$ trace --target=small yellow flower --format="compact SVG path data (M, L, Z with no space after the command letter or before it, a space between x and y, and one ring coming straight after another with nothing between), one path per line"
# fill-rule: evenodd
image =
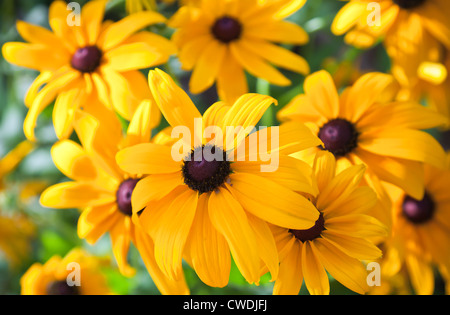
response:
M25 136L31 140L35 140L34 130L38 116L52 101L56 99L53 115L53 119L56 135L61 139L71 135L76 109L82 108L88 111L93 107L88 103L86 94L94 94L107 108L113 108L126 119L130 120L141 100L150 96L144 75L139 70L164 63L176 51L170 41L158 35L145 31L138 31L151 24L165 22L164 16L152 11L141 12L126 17L118 22L107 21L103 22L106 0L95 0L87 3L82 9L79 25L76 20L69 22L67 4L63 1L54 1L50 7L49 14L50 31L44 28L19 21L16 28L27 43L12 42L4 44L2 51L6 60L16 65L38 70L40 74L31 86L25 98L25 104L29 109L24 124Z
M228 282L231 263L230 252L243 276L251 283L259 283L261 264L266 264L274 280L278 272L278 262L275 244L265 221L295 229L311 227L317 219L318 213L308 200L294 191L313 193L309 165L281 153L282 149L295 151L321 144L319 140L301 123L285 132L280 130L280 148L265 148L275 152L280 149L278 170L271 172L261 172L261 165L268 164L258 155L253 161L239 153L242 147L248 147L249 127L255 126L269 106L276 101L272 97L256 94L244 94L232 105L222 102L215 103L202 116L185 92L174 83L171 77L158 69L149 73L149 83L154 97L164 116L172 127L182 126L189 131L190 136L179 140L186 144L183 157L177 161L173 156L173 148L152 143L144 143L122 150L117 156L117 162L123 170L131 174L143 174L148 175L138 183L132 197L133 210L143 228L151 235L155 242L155 259L165 274L174 278L181 272L183 256L192 265L202 281L211 286L224 287ZM259 145L267 145L273 130L269 126L266 130L269 137L258 140ZM225 127L242 127L241 132L230 134ZM205 128L213 128L215 136L204 134ZM293 134L300 136L293 142L286 138ZM206 152L214 152L214 159L204 157ZM196 125L196 119L200 119L201 123ZM194 158L200 155L201 161ZM262 131L253 134L258 136ZM216 133L220 129L223 134Z
M182 277L175 281L170 281L162 275L154 261L153 242L141 228L133 223L132 218L131 197L136 185L142 178L137 174L131 174L121 171L115 161L115 154L121 149L137 144L150 141L152 130L150 124L153 107L149 101L144 101L138 108L129 125L126 135L123 135L121 124L113 111L105 109L97 115L101 120L96 119L91 115L80 112L75 125L75 130L80 140L82 145L70 140L61 140L52 147L52 156L55 164L61 172L73 180L51 186L42 193L41 202L44 206L58 209L73 208L83 209L78 221L78 236L86 240L91 244L95 243L101 236L108 232L111 238L113 253L117 261L121 273L127 276L135 275L135 270L126 262L130 244L133 243L139 251L155 284L163 294L184 294L189 291ZM151 141L163 145L167 139L162 132Z
M366 186L359 186L366 168L362 165L355 165L337 173L335 157L330 152L322 151L317 153L314 163L314 181L317 185L319 193L310 199L320 214L319 218L311 228L302 230L282 228L271 224L271 229L274 235L280 255L280 271L274 287L274 294L298 294L302 285L303 279L310 294L330 294L330 289L327 271L339 282L353 291L362 294L368 291L367 279L367 272L362 261L378 259L382 253L369 239L387 234L386 227L366 213L377 203L377 197L374 191Z
M108 295L112 293L108 286L106 278L101 272L101 267L106 264L101 259L89 254L80 248L76 248L71 251L63 258L58 256L54 256L47 261L43 266L41 263L36 263L31 266L22 277L20 282L22 295Z
M183 69L192 72L189 88L192 93L201 93L216 83L219 96L224 100L231 102L235 101L238 97L248 92L248 86L245 71L255 76L277 85L284 86L292 84L282 73L275 68L272 64L298 73L305 74L309 73L309 66L303 58L276 44L281 43L302 45L308 41L308 35L301 27L294 23L283 20L304 6L305 0L207 0L195 5L181 7L171 20L169 24L177 29L172 38L180 50L178 55Z
M278 118L288 124L295 122L305 122L323 142L323 146L299 153L300 158L314 157L310 153L323 149L331 152L336 156L338 165L352 165L363 164L367 165L367 172L374 175L379 179L402 188L409 194L419 199L423 198L424 190L423 173L424 163L428 163L442 169L445 164L445 152L439 143L429 134L421 130L442 126L447 123L447 118L417 103L395 101L394 97L398 91L398 86L391 75L379 73L369 73L364 75L339 95L331 76L326 71L320 71L307 77L304 86L305 93L297 96L284 108L279 113Z
M448 190L450 183L450 155L448 155L446 170L437 169L427 164L425 170L425 193L423 198L417 199L394 187L389 187L389 192L393 200L394 206L393 210L394 222L391 235L386 244L386 256L382 263L385 273L391 276L399 273L401 267L406 267L415 292L428 295L433 294L435 286L434 279L434 268L437 266L448 282L448 271L450 267L450 201Z

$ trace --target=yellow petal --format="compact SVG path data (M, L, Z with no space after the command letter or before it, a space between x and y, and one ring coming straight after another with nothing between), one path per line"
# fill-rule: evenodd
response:
M208 210L212 225L222 234L227 241L236 264L244 277L250 283L259 283L259 278L260 260L255 235L249 223L244 210L238 201L225 189L220 189L211 193L208 204Z
M287 254L285 258L280 262L279 272L279 276L276 280L273 291L273 295L298 295L300 291L302 285L303 279L302 260L301 256L302 250L302 242L295 242L291 249Z
M313 249L313 245L309 242L305 242L302 247L302 252L301 256L304 279L306 286L308 290L311 295L328 295L330 292L330 287L328 277L326 272L323 266L316 253Z

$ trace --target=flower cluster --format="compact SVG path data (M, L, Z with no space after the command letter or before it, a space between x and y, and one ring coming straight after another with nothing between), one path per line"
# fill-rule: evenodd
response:
M435 289L435 269L446 283L450 283L450 157L436 137L450 126L449 66L450 32L450 4L445 0L350 0L338 10L329 26L330 37L356 47L352 52L383 51L390 62L389 70L364 71L355 65L335 71L302 56L303 46L334 56L333 52L310 40L312 15L307 28L291 17L308 13L307 0L197 0L173 1L125 0L123 18L108 20L109 1L88 0L80 10L77 23L69 23L66 2L57 0L49 6L49 29L18 20L16 26L24 42L8 42L2 46L2 55L9 63L39 71L23 100L28 111L22 125L27 140L0 162L0 178L41 142L38 133L46 107L51 107L55 139L51 147L51 159L63 178L38 192L41 205L50 209L80 209L76 229L78 238L93 246L105 235L109 235L111 250L121 276L135 277L139 266L128 259L135 248L160 294L192 294L186 271L193 272L207 287L224 288L229 284L233 267L251 285L269 284L273 294L331 294L334 281L359 294L392 294L404 291L432 295ZM63 258L55 255L44 264L36 263L21 277L22 294L111 294L100 269L106 262L76 247ZM81 284L69 285L67 263L77 262L83 275ZM0 215L0 248L13 249L3 239L2 219ZM367 266L379 266L371 279Z

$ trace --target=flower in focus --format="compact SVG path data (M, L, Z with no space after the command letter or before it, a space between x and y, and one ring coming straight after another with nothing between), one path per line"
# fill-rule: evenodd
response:
M376 204L377 197L374 191L367 186L359 186L365 169L364 165L353 165L341 172L336 172L336 161L334 155L325 151L319 151L316 156L314 164L314 175L319 192L316 197L311 197L311 202L317 209L320 214L319 218L311 228L302 230L282 228L277 226L271 225L280 255L280 265L279 276L275 283L274 294L298 294L302 285L303 279L310 294L330 294L330 287L327 272L336 280L353 291L362 294L368 291L367 279L367 272L362 260L374 260L380 257L382 253L369 239L387 233L385 225L365 213Z
M327 150L334 154L340 169L346 165L366 164L368 173L383 181L396 185L417 199L422 199L424 194L424 163L428 163L438 168L443 168L445 164L445 151L432 135L421 130L437 127L447 123L447 118L415 102L393 101L399 87L390 75L379 73L369 73L364 75L352 86L339 95L331 77L326 71L319 71L306 78L304 86L305 93L296 97L284 108L280 111L278 116L281 121L306 123L323 142L323 146L299 153L298 158L312 159L314 151Z
M450 183L450 155L447 155L447 167L443 170L437 169L429 165L425 166L425 193L423 198L417 199L412 197L395 187L389 187L389 192L392 197L394 206L393 210L394 222L390 238L386 243L386 258L381 262L384 273L390 278L399 273L402 267L406 267L414 292L427 295L433 294L435 286L435 278L434 269L437 268L448 282L448 272L450 265L450 201L448 190Z
M309 66L303 58L276 44L283 43L302 45L308 41L308 35L301 27L284 19L300 9L307 0L270 0L266 1L256 0L207 0L195 5L181 7L168 24L177 29L172 38L179 48L178 56L183 70L192 71L189 87L191 92L196 94L204 91L216 83L219 96L226 101L233 102L240 96L249 92L245 71L257 77L277 85L286 86L291 84L290 80L271 64L302 74L309 74Z
M101 267L106 263L101 259L91 255L81 249L77 248L71 251L63 258L58 256L54 256L47 261L43 266L41 263L36 263L31 266L22 277L20 282L22 295L107 295L112 294L108 286L106 278L101 272ZM75 281L80 280L80 285L69 283L68 280ZM79 271L79 275L72 274ZM79 270L73 269L79 267Z
M178 281L168 281L155 266L151 239L139 227L134 225L132 219L131 196L136 185L141 178L121 171L115 161L115 155L120 149L140 143L150 141L151 129L149 123L151 119L152 106L149 101L143 101L137 110L131 121L125 137L122 132L121 125L114 112L104 109L95 116L103 118L99 120L93 116L81 112L75 124L75 129L82 145L70 140L62 140L54 145L51 152L55 164L59 170L73 181L60 183L50 187L41 194L41 202L44 206L58 209L71 208L79 208L83 209L78 221L78 236L92 244L108 231L111 238L113 253L117 261L120 272L126 276L134 276L135 270L127 263L127 256L131 242L136 246L148 268L149 272L158 288L164 294L184 294L188 291L183 277ZM152 138L157 143L163 143L166 139L163 133Z
M103 21L106 0L95 0L87 3L82 9L79 26L75 21L68 22L67 4L63 1L52 2L49 13L49 21L52 31L21 21L17 22L17 30L28 43L14 42L6 43L2 49L4 58L12 64L41 71L39 75L32 84L25 98L25 105L30 108L24 123L25 136L31 140L35 140L34 130L39 114L56 98L53 114L54 129L59 139L66 138L71 134L76 110L82 108L89 110L91 106L86 100L86 94L95 94L103 105L109 108L114 108L123 118L130 120L141 100L150 96L144 75L139 70L164 63L176 51L170 41L156 34L139 30L151 24L165 22L165 17L153 11L142 12L128 16L117 22Z
M294 191L299 191L314 194L310 176L311 168L302 162L283 154L282 150L299 150L320 144L319 140L302 123L287 131L279 131L279 147L271 146L271 135L275 132L271 127L252 133L258 145L266 148L266 152L279 152L278 170L270 172L261 172L261 166L269 164L259 155L250 160L248 156L251 152L239 150L249 145L249 129L255 126L269 106L276 101L272 97L255 94L244 94L232 105L222 102L214 103L202 116L185 92L174 83L170 76L158 69L149 73L149 83L154 97L165 118L174 129L180 127L189 133L171 147L150 143L141 144L122 150L117 156L117 162L124 171L131 174L146 174L145 178L138 182L132 197L133 212L142 226L153 237L155 244L155 258L162 271L170 277L176 278L182 269L182 258L186 259L195 270L202 281L211 286L222 287L228 283L231 264L230 251L241 273L249 283L259 283L261 266L266 264L274 280L278 272L278 257L274 241L266 222L297 229L308 228L318 219L318 213L309 201ZM285 137L295 133L299 138L293 143ZM173 156L174 152L180 155L180 159ZM259 137L264 131L267 137Z

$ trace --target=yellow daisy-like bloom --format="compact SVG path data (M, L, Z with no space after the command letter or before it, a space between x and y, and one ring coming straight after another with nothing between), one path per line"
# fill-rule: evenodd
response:
M274 294L298 294L304 280L308 291L312 294L330 294L330 288L327 272L343 285L356 292L362 294L368 291L367 279L367 272L362 260L374 260L380 257L382 253L369 239L375 236L379 236L387 233L385 225L365 213L376 204L377 197L374 191L367 186L360 186L365 167L361 165L351 166L341 172L337 172L335 158L330 152L323 151L317 153L314 164L314 176L319 192L316 197L311 197L311 202L321 214L313 227L302 230L281 228L277 226L271 226L280 256L280 265L279 276L275 283Z
M338 164L347 165L366 164L368 173L383 181L393 184L403 189L410 195L418 199L422 199L424 192L424 163L428 163L442 169L445 164L445 152L436 139L422 130L436 127L447 123L447 119L434 111L413 102L394 101L394 98L398 91L398 86L391 75L379 73L369 73L364 75L352 86L339 95L331 76L326 71L320 71L310 76L305 80L304 89L305 93L296 97L284 108L279 113L279 119L283 121L297 121L306 123L323 142L323 146L315 148L310 153L323 149L332 152L338 160ZM305 159L307 154L301 154Z
M17 30L28 43L11 42L4 45L2 51L6 60L16 65L38 70L40 74L29 89L24 102L30 108L24 123L25 134L29 140L35 140L34 130L38 116L56 97L53 119L56 134L59 139L68 137L71 133L76 109L81 108L88 110L92 107L86 100L86 94L94 93L105 106L113 108L126 119L129 120L142 99L150 96L144 75L139 70L164 63L175 50L173 44L168 40L156 34L139 30L151 24L164 22L165 18L156 12L150 11L136 13L116 22L107 21L103 22L106 0L89 1L83 8L79 21L74 17L72 21L65 1L53 1L49 11L49 21L52 31L20 21L17 24Z
M304 74L309 73L309 66L303 58L288 50L273 43L304 44L308 41L308 35L302 28L294 23L282 20L303 7L306 0L204 0L197 6L192 5L181 7L172 19L169 24L177 29L172 38L179 48L179 58L183 70L192 71L189 88L191 92L196 94L204 91L216 83L219 95L223 100L233 102L240 96L248 92L248 86L245 71L255 76L277 85L284 86L292 84L285 76L271 64L299 73Z
M426 164L425 173L425 195L421 199L416 199L406 194L402 191L394 187L390 187L389 192L392 197L394 206L393 210L394 222L390 239L386 244L386 257L381 263L385 273L390 276L397 274L402 267L406 267L415 293L428 295L433 294L435 286L434 279L434 267L438 267L445 278L449 281L447 273L450 267L450 201L448 190L450 183L450 155L447 155L447 167L442 171Z
M115 155L120 149L140 143L150 141L151 129L149 125L152 105L148 101L144 101L138 108L128 128L126 136L122 133L121 124L113 112L105 109L96 116L102 118L101 122L89 114L81 113L75 125L75 129L82 145L70 140L62 140L54 145L51 152L55 164L62 173L74 180L54 185L45 190L41 196L41 204L47 207L60 209L69 208L78 208L83 209L78 222L78 235L92 244L108 231L111 238L113 252L118 264L121 273L127 276L135 275L135 270L127 263L127 256L131 242L136 246L148 268L149 272L157 286L163 294L186 294L188 290L183 277L178 281L169 281L162 275L154 261L153 243L146 233L133 224L131 216L131 196L140 177L131 175L120 170L115 161ZM157 143L165 143L166 136L162 133L152 140Z
M395 47L404 50L415 48L426 49L427 36L432 36L448 48L450 48L450 24L447 17L450 13L450 3L445 0L351 0L339 11L334 20L332 26L333 34L340 35L347 33L345 37L346 42L361 48L366 48L375 44L379 39L383 39L388 48ZM380 10L376 11L377 7L372 4L378 4ZM378 13L380 14L378 21L375 16Z
M222 287L228 283L231 262L230 251L240 271L249 283L258 283L262 264L266 265L274 280L278 272L278 258L274 241L266 222L297 229L311 227L318 218L317 211L308 200L294 191L300 191L314 194L310 176L311 168L304 163L279 152L279 168L273 172L261 172L261 166L269 163L258 155L250 159L238 149L249 145L249 129L259 121L266 110L275 100L267 95L245 94L230 106L222 102L214 103L202 116L184 91L175 84L170 76L158 69L149 73L149 83L154 97L164 116L172 127L187 129L190 136L185 135L172 147L149 143L142 144L122 150L117 156L117 161L121 168L131 174L144 174L148 175L137 184L132 197L133 213L144 229L150 233L155 243L155 258L164 273L175 279L181 273L183 256L193 267L202 281L211 286ZM275 129L269 128L265 129L267 137L259 136L263 130L256 132L258 147L265 147L271 153L290 149L294 151L321 144L319 140L301 123L294 128L284 131L279 129L280 139L278 148L269 144ZM180 150L179 144L184 145L180 159L172 156ZM300 136L295 142L289 142L292 134ZM230 132L225 127L237 128L237 132ZM214 154L213 158L207 153Z
M31 266L22 277L20 282L22 295L108 295L112 293L108 286L106 277L101 272L101 267L106 263L101 259L91 255L79 248L71 250L64 258L58 256L54 256L47 261L43 266L41 263L36 263Z

